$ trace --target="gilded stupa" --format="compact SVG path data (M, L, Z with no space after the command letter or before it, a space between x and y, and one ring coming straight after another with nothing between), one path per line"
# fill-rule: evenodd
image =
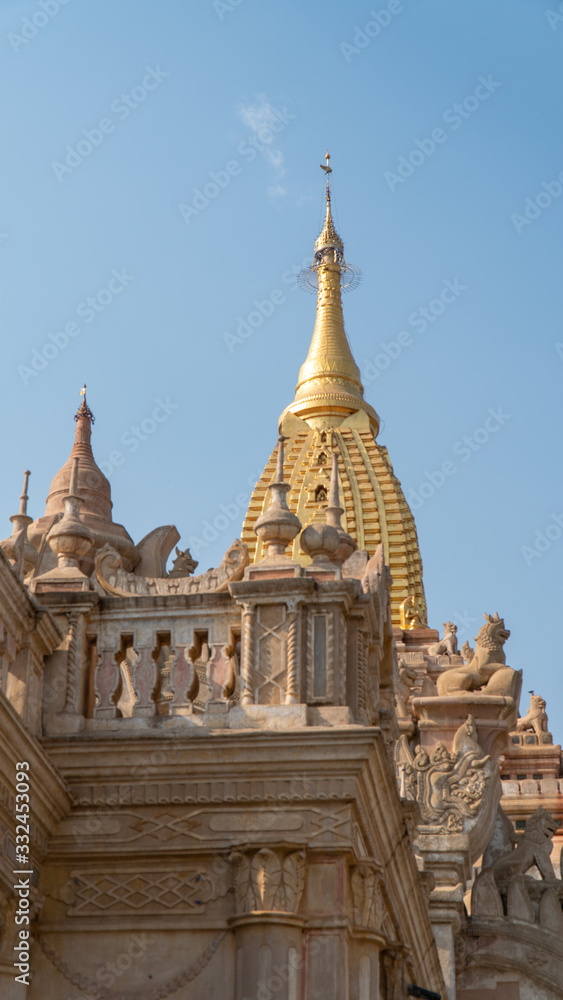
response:
M327 152L326 177L326 216L322 230L315 243L313 264L306 277L317 285L316 321L307 357L300 371L293 402L281 413L279 430L286 437L284 478L291 485L287 497L289 507L304 526L320 516L328 501L332 451L338 454L339 493L344 510L343 526L356 542L358 550L372 556L381 542L393 579L391 596L393 624L405 627L405 608L410 609L411 624L426 625L426 605L422 575L422 563L414 519L392 467L386 447L378 443L379 419L375 409L365 400L359 369L354 360L344 325L341 292L353 270L345 263L343 242L336 230L332 216L329 156ZM252 494L243 527L242 539L248 547L251 560L257 562L263 557L262 544L255 532L256 522L268 506L268 487L276 470L277 446ZM296 537L290 555L304 565L310 563Z

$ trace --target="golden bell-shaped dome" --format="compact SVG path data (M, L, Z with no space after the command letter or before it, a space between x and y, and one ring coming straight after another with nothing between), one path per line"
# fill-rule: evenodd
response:
M328 159L327 162L327 212L323 229L316 242L313 268L318 286L316 321L308 354L300 372L294 399L280 417L280 432L286 436L285 466L290 488L287 494L288 505L306 528L329 503L330 451L337 454L339 492L343 509L342 527L360 549L371 557L381 543L393 578L391 597L393 625L401 626L400 607L409 596L414 597L423 623L427 617L422 575L422 564L414 519L392 467L386 448L377 442L379 419L374 409L364 398L360 375L345 332L341 296L341 280L345 270L344 247L332 221ZM276 468L276 448L252 494L242 531L242 539L248 547L251 561L259 561L264 554L254 528L267 506L267 489ZM311 561L296 539L292 544L291 557L305 566Z

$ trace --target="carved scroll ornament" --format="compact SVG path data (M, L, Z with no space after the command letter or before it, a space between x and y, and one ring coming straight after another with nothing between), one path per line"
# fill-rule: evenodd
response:
M457 731L452 752L448 751L443 743L438 743L430 754L421 746L417 746L413 754L405 734L399 739L396 751L396 760L402 798L419 802L423 824L439 826L451 832L461 832L464 828L464 818L471 819L475 817L482 802L490 775L490 756L484 754L477 740L475 725L472 717L468 716L467 720Z
M106 545L98 551L95 563L95 574L98 583L106 593L118 597L122 597L179 594L214 593L225 591L230 583L240 580L249 561L248 550L240 540L236 539L227 551L219 567L194 577L148 577L138 576L123 569L121 557L111 546Z

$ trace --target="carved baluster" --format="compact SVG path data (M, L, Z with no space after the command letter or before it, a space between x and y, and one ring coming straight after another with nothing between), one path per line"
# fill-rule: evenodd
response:
M255 652L255 637L254 606L251 604L243 604L243 638L241 678L242 682L241 705L253 704L254 700L253 683L253 676Z
M228 645L211 646L210 655L206 667L206 678L211 691L211 702L224 701L233 693L236 681L234 667L234 648Z
M95 674L94 687L98 702L93 710L94 718L103 719L114 719L122 716L117 706L122 690L122 678L116 659L116 654L111 650L106 650L101 655Z
M199 679L192 658L186 655L185 650L182 646L170 668L170 686L174 696L170 704L170 714L175 715L185 715L193 713L193 704L199 689Z
M299 703L298 638L299 630L299 610L295 607L290 609L289 620L289 626L287 644L287 676L285 700L285 704L294 704Z
M151 717L157 713L157 692L160 678L157 665L151 651L148 647L140 648L138 659L133 668L133 685L137 699L132 710L132 716Z

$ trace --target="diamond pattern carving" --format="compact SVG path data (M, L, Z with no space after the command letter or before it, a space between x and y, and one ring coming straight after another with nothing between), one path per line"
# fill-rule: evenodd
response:
M204 913L207 903L227 893L229 887L226 879L220 880L218 876L207 873L205 869L193 868L178 872L121 873L113 875L84 872L73 872L69 881L73 885L75 901L68 913L80 916L97 915L101 912L127 913L133 910L152 914L171 910L184 913Z
M131 829L137 831L140 837L146 836L155 838L164 843L188 834L194 829L201 825L198 821L190 817L168 813L162 813L154 816L141 817L131 824Z

